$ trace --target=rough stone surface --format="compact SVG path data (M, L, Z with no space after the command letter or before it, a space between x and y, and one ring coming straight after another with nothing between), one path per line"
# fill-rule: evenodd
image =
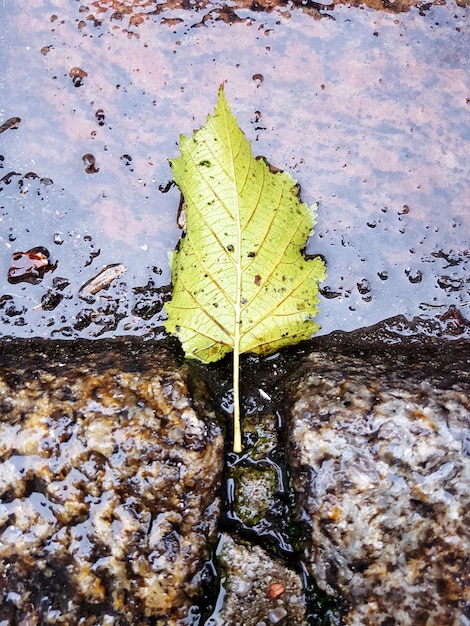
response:
M281 561L273 558L259 546L252 547L235 540L225 533L221 538L217 553L218 559L223 568L223 588L219 602L221 606L216 615L206 622L206 626L270 626L276 624L283 626L306 626L305 608L302 597L302 582L300 576Z
M198 575L214 535L219 512L219 490L223 460L223 440L221 430L205 403L202 389L189 389L184 368L178 367L161 346L154 347L126 342L110 344L28 344L3 347L0 366L0 624L160 625L177 624L186 617L198 588Z
M305 525L311 571L321 588L332 594L340 594L346 600L345 624L357 626L466 625L470 623L470 376L468 366L470 355L468 344L460 346L458 358L449 349L446 355L435 352L419 364L413 364L404 355L396 354L390 360L382 355L344 356L337 354L314 353L305 358L296 381L297 394L290 418L289 458L292 466L300 516Z

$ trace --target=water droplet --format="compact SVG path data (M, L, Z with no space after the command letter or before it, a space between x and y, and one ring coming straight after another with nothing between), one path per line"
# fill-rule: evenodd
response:
M103 126L105 122L105 118L104 111L103 109L98 109L95 114L95 119L96 117L99 126Z
M62 237L61 233L58 232L54 234L53 239L54 243L57 245L62 245L64 241Z
M88 153L84 155L83 155L82 159L85 166L85 169L86 173L90 174L97 173L100 169L95 167L95 159L94 155Z
M464 286L464 282L463 278L455 276L442 275L437 281L440 288L448 292L457 291L461 290Z
M69 75L72 79L72 81L75 87L80 87L83 83L83 79L88 76L87 72L82 69L79 67L74 67L69 71Z
M254 74L252 77L252 78L255 83L257 88L262 84L264 80L264 76L261 74Z
M388 279L388 272L386 271L380 271L382 272L378 272L378 277L382 280L384 281Z
M128 154L122 154L120 158L124 163L126 167L129 167L129 171L133 172L134 170L131 166L130 168L133 159L131 158L133 157Z
M58 263L52 264L50 261L50 254L48 250L41 246L37 246L25 252L20 251L12 253L12 264L8 271L8 282L15 284L21 282L28 282L34 284L39 283L46 272L55 270Z
M415 284L420 283L422 280L422 272L419 270L413 270L409 268L404 269L410 283Z
M361 281L357 283L357 288L359 292L361 295L365 295L369 293L371 289L369 282L367 279L362 279Z
M331 299L336 298L341 296L341 292L332 290L329 286L325 286L327 287L322 287L320 290L320 294L324 297L328 299Z

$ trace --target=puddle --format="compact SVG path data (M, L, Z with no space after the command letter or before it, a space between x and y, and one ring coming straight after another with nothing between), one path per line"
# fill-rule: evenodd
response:
M167 257L180 235L175 223L180 194L172 185L167 158L177 156L179 136L200 126L214 106L219 83L226 82L226 94L255 151L299 180L306 203L320 202L318 224L307 252L325 255L329 276L323 285L320 317L323 335L337 329L354 330L397 314L443 316L451 305L469 317L469 216L467 202L470 168L467 148L470 137L470 39L465 24L468 7L427 5L400 14L382 3L387 11L315 4L281 7L267 13L247 8L228 9L213 5L187 11L179 4L93 2L88 6L38 0L33 4L20 0L5 11L0 66L4 88L0 116L0 333L5 336L84 337L127 335L160 336L170 276ZM46 249L55 270L40 272L36 280L8 282L13 256L38 248ZM83 290L110 268L122 268L106 276L108 282L84 301Z

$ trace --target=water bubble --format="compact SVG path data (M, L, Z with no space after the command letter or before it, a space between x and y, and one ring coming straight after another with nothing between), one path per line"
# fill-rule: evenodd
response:
M252 76L252 80L255 82L257 89L262 84L264 80L264 76L261 74L255 74Z
M388 272L386 271L380 271L382 272L378 272L377 274L380 279L384 281L388 279Z

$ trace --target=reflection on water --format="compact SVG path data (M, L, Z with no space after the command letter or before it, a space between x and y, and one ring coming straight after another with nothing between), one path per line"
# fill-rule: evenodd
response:
M177 156L179 133L190 134L213 108L219 84L225 80L227 96L255 151L299 180L306 203L320 202L318 226L307 252L322 254L327 260L328 278L322 286L322 307L319 318L323 334L336 329L352 330L395 315L442 317L451 305L469 318L469 272L468 157L470 90L469 72L470 42L465 29L466 7L430 7L399 15L337 6L330 12L320 5L263 12L246 8L224 9L213 5L187 12L176 3L157 7L152 3L92 3L51 9L50 3L18 1L6 11L0 68L4 92L0 112L0 333L11 336L82 337L122 334L154 336L160 333L170 278L167 255L177 242L176 214L180 199L166 159ZM23 271L34 279L14 281L8 271L16 254ZM47 250L52 260L24 263L34 249ZM83 299L85 285L102 285Z

